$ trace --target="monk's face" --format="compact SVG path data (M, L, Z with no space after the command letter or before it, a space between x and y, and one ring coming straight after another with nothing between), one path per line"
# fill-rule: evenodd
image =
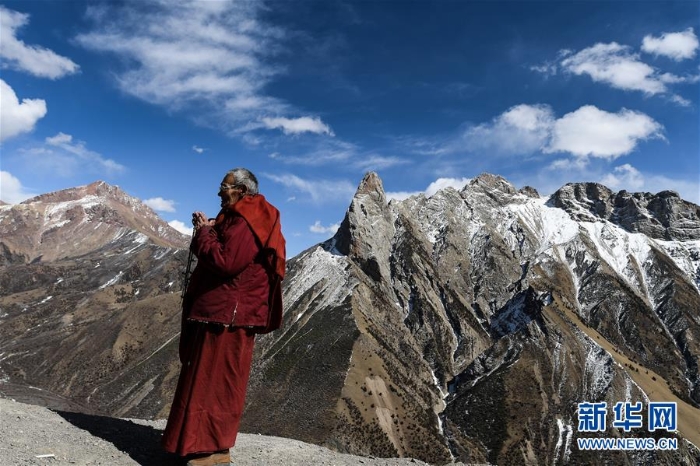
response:
M233 174L228 174L223 178L218 194L221 199L221 207L233 206L236 203L244 196L246 187L241 185L236 185L235 178Z

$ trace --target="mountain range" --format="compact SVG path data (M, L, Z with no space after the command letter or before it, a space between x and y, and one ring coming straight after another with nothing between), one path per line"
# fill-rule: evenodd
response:
M414 457L437 465L449 462L512 464L696 464L700 457L700 208L668 190L657 194L616 192L596 183L568 184L546 198L527 186L519 190L498 175L482 174L460 189L446 188L431 196L417 195L401 201L387 200L380 177L369 172L362 181L335 236L289 260L284 284L285 326L258 339L242 430L303 440L359 455ZM176 343L179 330L179 295L188 239L171 229L143 204L112 186L99 183L42 196L14 206L0 206L0 393L47 405L58 405L117 416L152 418L166 416L177 373ZM650 437L645 428L626 432L610 425L597 435L579 432L577 408L583 402L637 402L677 402L678 433L663 433L678 440L677 451L584 451L575 446L580 437Z

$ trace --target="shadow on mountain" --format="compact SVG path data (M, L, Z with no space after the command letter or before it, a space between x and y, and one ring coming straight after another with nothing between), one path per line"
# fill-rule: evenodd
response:
M163 451L160 445L162 431L149 426L140 425L131 421L103 416L56 410L55 412L76 427L86 431L93 435L113 444L116 448L130 456L134 461L141 465L160 466L184 464L178 456ZM110 460L105 457L106 462Z

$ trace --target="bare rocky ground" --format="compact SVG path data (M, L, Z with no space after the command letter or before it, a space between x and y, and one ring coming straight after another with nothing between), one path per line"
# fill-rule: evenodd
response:
M177 457L166 454L160 449L159 442L166 421L129 420L55 410L0 398L0 466L48 465L178 465L183 464ZM303 466L313 465L336 466L364 465L377 466L415 466L428 464L414 459L387 459L362 457L338 453L322 447L290 439L252 434L240 434L236 446L232 451L232 464L243 466L264 466L268 465Z

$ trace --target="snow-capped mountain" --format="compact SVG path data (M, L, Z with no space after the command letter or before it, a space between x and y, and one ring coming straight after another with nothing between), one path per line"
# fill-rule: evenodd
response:
M176 352L180 318L180 290L187 254L188 238L173 229L139 200L106 183L98 183L39 196L17 205L0 206L0 377L0 395L61 408L68 407L112 414L150 417L165 409L166 399L171 396L178 367Z
M260 339L244 424L248 430L297 438L364 455L416 457L437 464L456 459L470 463L525 464L693 464L700 455L700 398L700 235L700 209L671 192L648 194L614 193L599 184L568 184L546 199L529 187L519 191L501 177L483 174L458 191L449 187L428 198L422 195L388 203L377 174L365 176L335 237L292 258L284 284L286 316L285 329ZM575 449L577 403L607 401L608 405L631 400L677 401L682 448L675 452L583 452ZM608 436L620 436L613 428Z
M284 283L285 323L281 330L259 337L243 423L244 431L290 437L361 455L414 457L439 465L456 459L467 463L528 464L696 464L700 459L700 268L700 209L669 191L653 194L614 192L598 184L568 184L546 199L529 187L518 190L500 176L480 175L459 191L448 187L431 196L388 202L378 175L370 173L362 180L336 236L290 259ZM180 288L187 255L185 238L172 231L139 201L106 184L97 184L42 196L16 206L0 206L0 395L50 406L132 417L162 417L167 414L178 372L177 345L180 326ZM587 452L576 449L578 402L675 401L678 406L678 451ZM620 430L609 427L601 436L620 437ZM623 436L650 436L644 429Z
M156 213L138 199L128 195L119 188L100 181L85 186L63 190L35 197L16 205L0 205L0 243L5 262L29 262L39 259L46 262L61 258L74 257L120 239L125 235L131 234L135 242L150 240L159 246L187 248L187 238L158 217Z

